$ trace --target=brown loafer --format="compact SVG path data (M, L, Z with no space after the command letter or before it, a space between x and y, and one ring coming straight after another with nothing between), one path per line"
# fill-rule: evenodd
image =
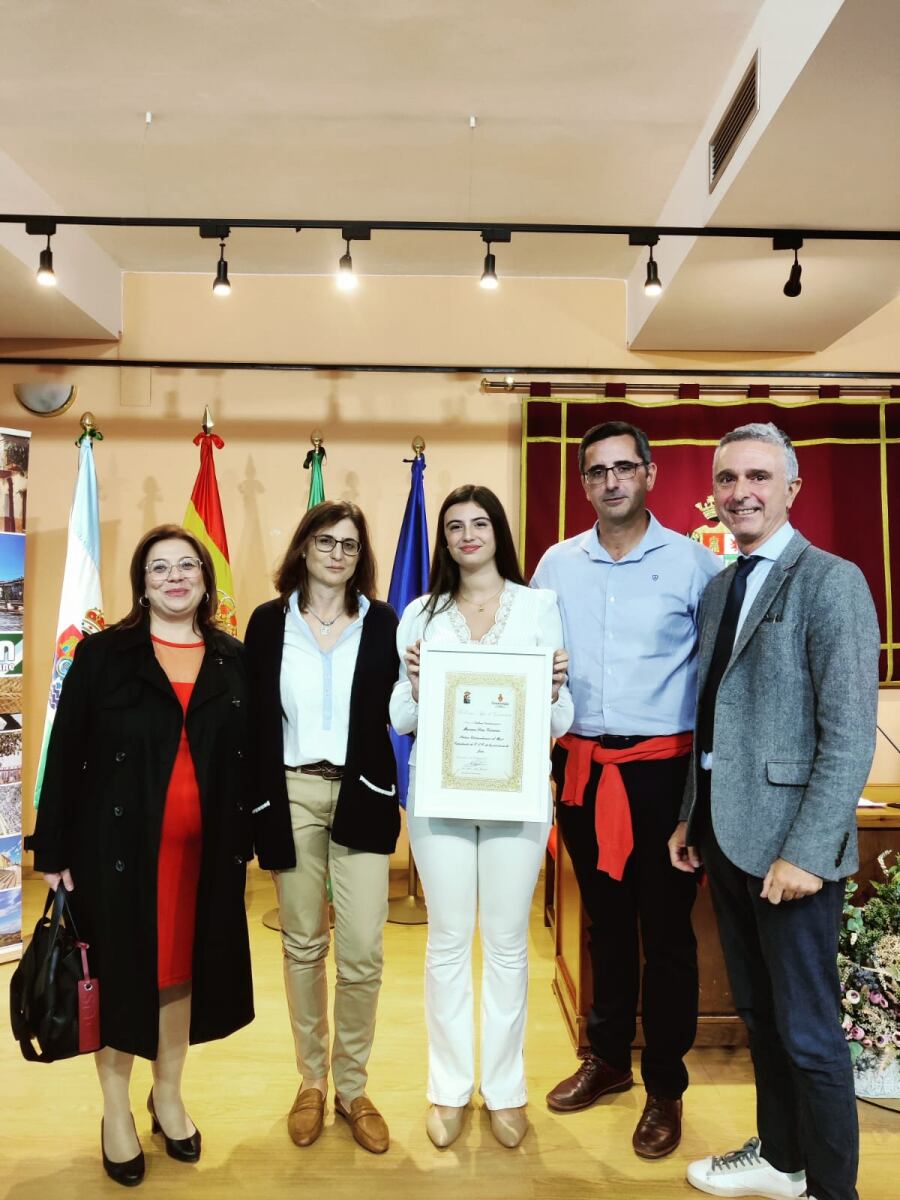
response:
M311 1087L299 1090L287 1119L288 1130L292 1140L297 1146L306 1147L316 1141L322 1131L325 1111L325 1098L317 1088Z
M386 1122L369 1098L363 1095L353 1100L347 1108L339 1097L335 1096L335 1112L349 1121L353 1135L358 1144L371 1153L379 1154L387 1151L390 1145L390 1136Z
M653 1159L664 1157L673 1151L678 1145L681 1139L681 1127L682 1103L681 1099L675 1100L648 1094L643 1113L633 1135L632 1143L635 1153L642 1158Z
M578 1111L589 1107L604 1094L627 1091L634 1085L631 1070L619 1070L589 1051L574 1074L561 1081L546 1096L547 1105L551 1110L564 1113Z

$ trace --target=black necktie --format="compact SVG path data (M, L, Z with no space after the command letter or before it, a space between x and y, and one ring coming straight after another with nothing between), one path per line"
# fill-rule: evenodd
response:
M732 655L740 613L746 593L747 579L761 556L740 557L731 583L718 630L709 671L698 713L697 740L701 754L712 752L715 706L719 685Z

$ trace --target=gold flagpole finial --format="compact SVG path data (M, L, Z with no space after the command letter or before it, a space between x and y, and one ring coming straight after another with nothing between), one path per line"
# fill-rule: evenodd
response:
M314 428L310 434L310 441L316 451L318 451L323 442L323 436L322 431L318 428Z
M202 423L202 429L205 435L209 435L214 427L214 422L208 405L206 405L204 411Z
M411 447L414 452L416 459L423 457L426 446L424 439L420 435L416 435L412 440Z
M80 422L81 427L84 432L87 433L96 428L93 415L90 411L86 411L82 416Z

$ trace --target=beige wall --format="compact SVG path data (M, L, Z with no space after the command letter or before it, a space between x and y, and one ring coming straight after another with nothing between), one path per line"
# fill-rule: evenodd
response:
M28 495L25 780L33 780L46 698L76 457L73 445L81 413L90 408L106 439L96 447L103 539L102 572L106 614L113 619L127 608L127 564L136 539L152 523L182 519L199 458L192 441L207 403L226 446L215 459L234 569L241 627L254 606L271 595L270 573L306 504L308 474L301 469L313 426L323 429L328 453L326 493L359 501L371 521L385 593L409 482L409 441L417 433L427 441L426 489L431 523L446 491L464 481L488 482L504 500L515 528L518 510L519 398L481 395L479 374L304 373L23 367L0 364L0 424L33 431ZM900 301L890 305L826 352L818 355L634 355L624 346L624 285L617 281L506 280L496 294L484 294L468 279L367 278L355 294L338 293L330 278L238 277L227 301L212 297L208 276L132 275L125 279L125 333L119 346L44 346L40 352L84 357L250 361L351 361L361 363L577 366L888 371L900 369ZM78 384L79 396L69 413L49 421L30 418L13 398L12 383L48 376ZM900 781L900 760L882 740L877 766L890 778ZM0 353L29 353L33 348L0 341ZM900 742L900 704L886 714Z

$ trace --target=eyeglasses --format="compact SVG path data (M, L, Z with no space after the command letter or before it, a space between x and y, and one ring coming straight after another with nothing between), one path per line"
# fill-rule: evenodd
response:
M616 479L621 481L633 479L638 468L647 464L641 461L636 462L624 460L615 463L611 466L594 466L588 469L583 473L583 477L591 484L605 484L610 471Z
M356 556L360 552L361 544L359 540L351 538L336 539L333 535L322 534L314 536L314 543L317 549L325 553L332 552L337 544L341 545L343 552L346 556Z
M167 578L174 567L182 575L194 575L202 569L202 561L196 557L184 556L173 563L163 559L156 559L149 562L145 567L145 572L154 580L161 581Z

